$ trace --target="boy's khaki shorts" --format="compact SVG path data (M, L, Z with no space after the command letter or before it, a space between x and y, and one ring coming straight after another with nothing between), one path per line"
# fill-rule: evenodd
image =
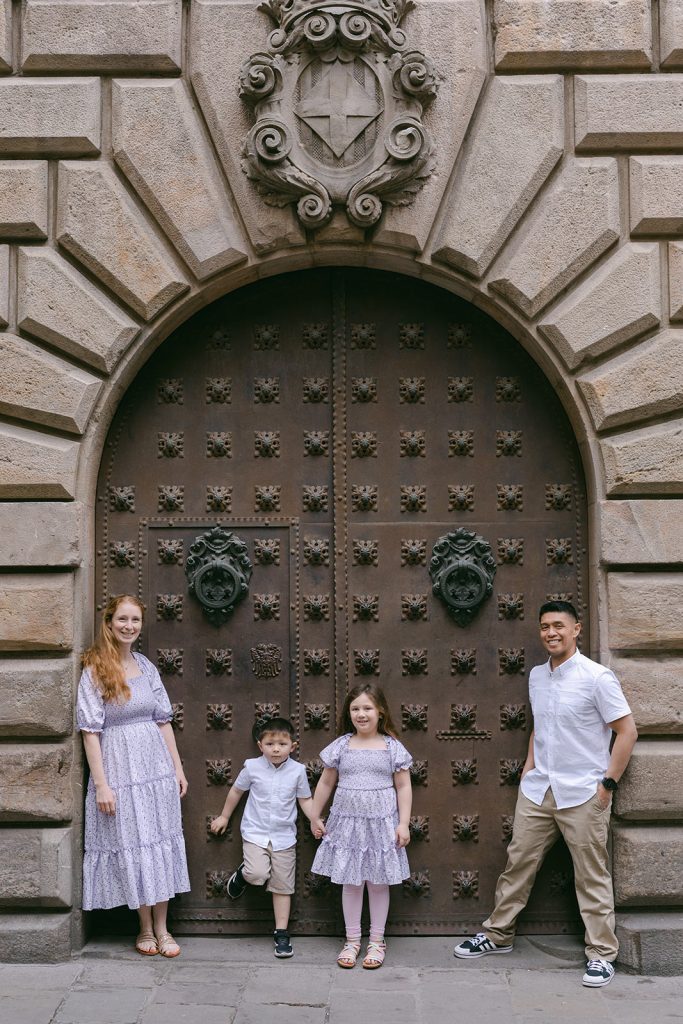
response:
M265 848L243 840L243 853L244 867L242 873L245 880L252 885L266 885L266 891L277 894L290 895L295 892L296 844L284 850L274 851L271 843Z

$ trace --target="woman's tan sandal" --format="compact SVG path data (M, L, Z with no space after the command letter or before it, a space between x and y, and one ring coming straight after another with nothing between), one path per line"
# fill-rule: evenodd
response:
M386 944L382 941L374 941L370 940L368 944L365 957L362 964L363 968L371 970L380 968L384 962L386 950Z
M173 958L179 955L181 951L179 946L171 934L167 932L157 936L157 941L160 954L167 958Z
M360 942L356 942L347 940L344 945L337 959L338 966L345 969L350 969L355 966L360 950Z
M137 937L135 943L135 948L138 953L145 956L153 956L159 954L159 948L157 940L155 936L152 932L141 932Z

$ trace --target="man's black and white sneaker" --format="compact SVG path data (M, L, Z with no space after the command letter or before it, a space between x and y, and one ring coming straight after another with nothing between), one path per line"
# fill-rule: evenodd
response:
M289 935L287 931L282 929L276 929L274 932L274 942L275 944L274 955L279 958L288 958L293 956L293 950Z
M589 959L582 981L584 986L591 987L600 987L609 984L615 973L615 969L612 963L599 958Z
M244 866L244 862L242 862L229 878L227 884L227 894L232 899L238 899L245 891L247 884L242 874L242 870Z
M479 957L485 955L495 953L508 953L512 951L513 945L496 945L483 933L479 933L472 938L465 940L454 948L454 956L462 959Z

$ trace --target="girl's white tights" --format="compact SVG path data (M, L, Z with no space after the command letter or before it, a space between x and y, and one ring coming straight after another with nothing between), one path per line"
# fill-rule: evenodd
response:
M389 885L366 883L359 885L344 884L342 891L342 904L347 938L353 940L361 940L361 918L364 888L367 884L370 918L370 940L383 940L385 927L389 909L390 896Z

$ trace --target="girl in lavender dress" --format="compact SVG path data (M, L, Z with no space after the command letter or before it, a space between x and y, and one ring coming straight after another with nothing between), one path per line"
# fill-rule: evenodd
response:
M341 735L321 752L320 757L325 767L315 791L310 826L316 838L323 837L312 866L312 872L330 877L333 882L342 884L342 903L347 939L336 961L341 968L354 968L360 950L363 895L367 885L370 916L370 938L362 967L369 969L381 968L385 955L384 931L389 907L389 885L401 883L410 874L405 849L410 840L409 825L412 797L410 774L411 756L398 739L385 696L380 688L371 683L357 685L348 693L342 712ZM320 816L336 785L334 800L326 825Z
M181 820L180 799L188 790L171 725L172 708L156 668L145 657L130 650L142 629L143 607L135 597L124 595L113 598L106 607L96 643L84 654L77 706L77 725L82 734L90 774L85 807L85 848L83 878L83 909L107 909L124 904L138 911L140 928L135 947L142 955L177 956L181 950L167 930L167 901L177 893L190 890Z

